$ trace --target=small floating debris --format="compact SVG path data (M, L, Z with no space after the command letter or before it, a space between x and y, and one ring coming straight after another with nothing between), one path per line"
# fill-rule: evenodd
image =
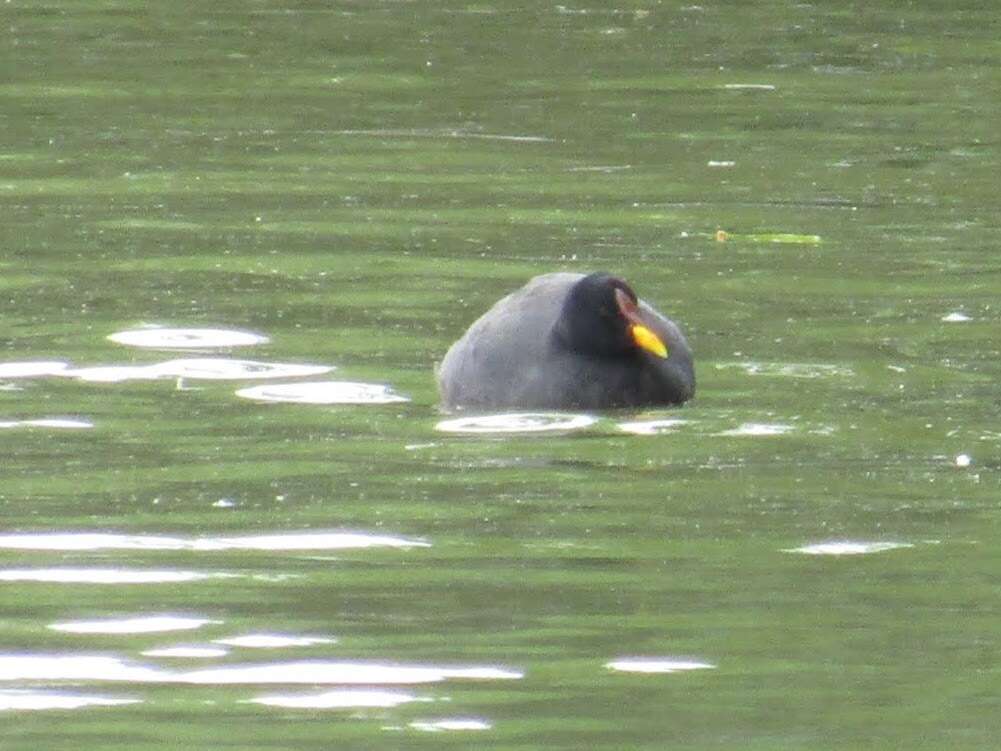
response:
M721 87L726 90L738 90L761 91L774 91L777 87L771 84L759 84L737 83L731 83L729 84L725 84Z
M596 423L598 418L584 414L540 413L506 413L483 416L475 416L445 420L438 423L436 429L443 432L484 434L497 433L514 433L555 432L576 430L588 427Z
M108 339L116 343L135 347L165 349L214 348L258 345L268 342L268 337L250 332L233 330L202 328L147 328L120 332L109 335Z
M968 322L974 319L968 315L959 311L953 312L946 315L941 318L941 322Z
M822 241L819 235L796 234L790 233L759 233L739 235L739 237L751 242L764 243L797 244L818 244Z
M621 658L605 664L607 668L621 672L646 673L658 673L662 674L705 669L715 669L716 665L700 661L670 658Z
M964 468L969 467L972 463L972 459L969 455L964 453L956 456L954 460L954 465L959 468Z
M408 402L410 398L397 394L387 385L341 381L327 381L257 386L236 391L238 397L268 402L328 405L335 404L383 404Z
M782 552L806 554L811 555L840 556L863 555L913 547L911 543L891 542L834 541L812 544L790 549L783 549Z
M706 163L708 167L719 168L728 168L736 166L736 161L725 160L710 160Z
M732 241L738 242L816 245L822 243L821 235L786 233L735 233L719 229L712 233L690 232L681 233L683 238L697 238L714 240L718 242Z

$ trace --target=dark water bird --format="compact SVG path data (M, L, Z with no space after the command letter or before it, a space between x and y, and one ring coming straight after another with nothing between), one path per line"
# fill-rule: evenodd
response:
M591 409L679 404L694 396L695 382L692 353L678 325L638 298L626 281L605 273L552 273L533 277L525 286L501 299L481 317L450 347L438 369L438 382L443 404L447 408L504 408Z

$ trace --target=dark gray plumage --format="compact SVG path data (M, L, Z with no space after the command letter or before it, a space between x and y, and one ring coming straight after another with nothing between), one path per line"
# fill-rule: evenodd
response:
M525 286L503 298L469 327L466 333L450 347L438 369L438 382L445 408L511 408L588 409L678 404L694 396L695 381L691 350L678 326L635 295L624 281L608 274L551 273L532 278ZM667 358L658 354L658 339L667 347ZM639 328L656 336L647 337Z

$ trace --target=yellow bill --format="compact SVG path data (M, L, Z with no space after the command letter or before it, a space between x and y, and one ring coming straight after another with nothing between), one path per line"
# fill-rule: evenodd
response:
M635 323L631 328L631 332L633 339L637 346L659 357L664 358L668 358L668 349L662 340L654 333L646 327Z

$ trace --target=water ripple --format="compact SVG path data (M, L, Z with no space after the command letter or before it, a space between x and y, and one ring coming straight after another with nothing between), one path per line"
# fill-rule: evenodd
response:
M313 382L257 386L238 390L235 394L240 397L259 401L270 402L327 405L332 404L382 404L408 402L409 398L398 394L386 385L378 384L338 381L326 381L324 382Z
M215 667L186 671L170 671L145 665L130 663L112 656L67 654L0 654L0 681L33 680L68 681L112 681L116 682L209 685L263 685L274 684L359 685L406 685L458 680L488 681L495 680L517 680L523 678L523 672L496 666L459 666L405 665L385 663L340 661L299 661Z
M202 328L151 328L124 331L111 334L107 338L116 343L135 347L178 350L183 349L218 348L255 345L269 342L268 337L245 331Z
M49 624L48 629L63 632L85 634L135 634L197 629L209 624L222 623L218 621L205 618L167 615L156 615L130 618L87 621L74 621Z
M492 728L492 724L484 720L476 718L450 718L434 720L414 721L407 726L414 729L426 732L459 731L477 731L488 730Z
M743 370L749 375L771 376L808 379L839 377L852 377L856 374L850 367L840 364L818 363L751 362L727 362L717 363L715 367L719 369L737 368Z
M468 680L510 680L523 678L522 672L493 666L467 666L445 667L425 665L414 666L360 662L316 661L293 661L295 662L226 666L192 671L176 675L173 680L177 682L206 685L261 684L414 684L437 682L453 679Z
M722 431L716 434L720 436L735 437L751 437L774 436L786 434L793 430L793 426L787 424L775 423L744 423L736 428Z
M143 651L141 655L150 657L173 658L202 659L220 657L226 656L230 651L222 647L200 646L180 646L156 648Z
M413 547L430 547L430 543L418 540L362 533L334 532L305 532L237 537L197 538L190 543L193 550L244 550L277 551L353 549L377 547L408 548Z
M245 702L284 708L321 709L386 708L394 707L411 702L428 700L409 693L371 689L345 689L305 695L295 694L266 695L251 699Z
M69 710L100 706L114 706L141 703L142 700L71 693L63 691L58 692L37 690L0 690L0 711L49 710Z
M9 582L26 581L50 583L97 584L131 584L174 583L198 581L210 578L229 577L235 575L227 574L213 574L190 571L164 570L135 570L111 568L40 568L38 569L0 569L0 580Z
M223 358L184 358L146 365L116 365L73 368L60 371L56 374L89 382L121 382L131 380L154 380L168 378L185 378L193 380L256 380L313 376L333 371L335 366L291 363L275 363Z
M0 363L0 378L19 378L43 376L60 374L69 367L69 363L60 361L30 361L26 362L14 362Z
M73 532L33 533L16 533L0 535L0 549L67 551L87 551L111 549L221 551L226 550L285 551L360 549L378 547L404 548L419 547L430 547L430 543L418 540L356 532L315 532L311 531L230 537L206 537L188 538L152 535L130 535L111 533Z
M64 418L41 418L35 419L12 421L0 421L0 428L35 427L76 430L74 429L89 429L94 427L93 423L85 420Z
M0 654L0 681L31 680L76 681L106 681L144 683L165 681L171 675L165 671L146 666L130 664L118 658L100 655L56 654Z
M660 419L619 423L618 427L625 432L631 433L637 435L655 435L672 432L681 426L689 423L688 420L677 418L667 418L665 419Z
M244 648L262 648L266 649L311 646L319 644L330 644L338 642L335 638L322 636L297 636L277 634L248 634L244 635L217 639L212 643Z
M863 555L913 547L912 543L894 542L837 541L825 542L805 545L797 548L785 549L781 552L797 553L811 555L840 556Z
M704 669L713 669L717 667L713 664L694 660L671 658L620 658L606 663L607 668L621 672L646 673L670 673Z
M544 413L504 413L481 416L473 416L443 420L436 425L436 429L443 432L484 434L497 433L521 433L570 431L589 427L598 421L598 417L582 414Z

